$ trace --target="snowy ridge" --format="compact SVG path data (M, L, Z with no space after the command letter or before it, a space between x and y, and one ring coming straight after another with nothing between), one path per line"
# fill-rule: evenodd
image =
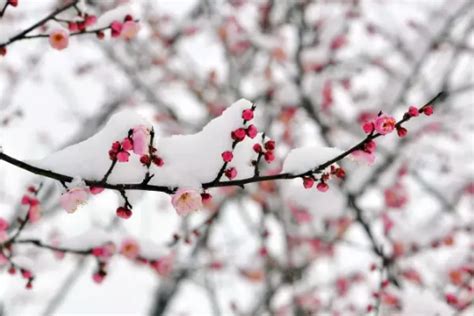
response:
M159 155L165 161L164 166L160 167L152 166L150 170L155 175L149 184L176 187L200 187L202 183L212 181L216 176L223 163L221 156L222 152L231 149L232 141L231 132L242 126L241 112L245 109L251 107L252 102L242 99L233 104L218 117L209 122L199 133L188 135L175 135L168 137L161 137L156 134L155 143ZM138 125L144 125L150 128L152 125L143 118L132 111L126 110L115 114L101 131L84 141L66 148L37 161L30 162L39 167L72 176L90 180L101 180L111 163L108 154L111 144L115 141L119 141L126 137L130 129ZM142 166L137 155L132 154L128 163L117 163L107 182L111 183L140 183L144 178L147 169ZM253 139L248 138L238 144L234 153L234 159L228 166L237 168L238 172L237 179L250 176L253 171L251 160L255 158L252 149L253 144L262 138L258 135Z
M337 148L330 147L310 146L305 147L297 148L290 151L285 160L283 166L283 172L292 174L296 174L303 173L316 167L332 159L342 153L343 151Z

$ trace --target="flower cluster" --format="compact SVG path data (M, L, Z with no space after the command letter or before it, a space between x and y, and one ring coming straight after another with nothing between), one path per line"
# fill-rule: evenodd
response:
M80 13L77 19L69 21L59 21L67 24L67 29L60 24L56 24L57 26L50 30L49 37L49 42L52 48L59 50L62 50L68 47L70 33L75 34L85 33L90 27L97 23L97 17L94 15L90 15L86 13ZM110 24L111 37L116 38L121 36L123 39L129 40L136 36L140 28L139 24L133 20L132 15L127 15L122 22L114 21ZM95 31L96 35L100 39L104 38L103 28Z
M404 186L400 183L396 183L390 187L386 188L384 191L384 197L386 206L390 208L403 208L406 204L408 201L408 193Z
M365 122L362 126L363 129L366 134L370 134L374 132L374 131L382 135L385 135L391 133L396 127L396 120L392 116L384 115L383 114L378 116L375 120Z
M275 141L273 140L269 140L265 142L263 147L259 144L258 143L253 146L253 150L257 153L263 155L264 158L267 163L271 163L275 158L274 152L275 146Z
M140 28L139 24L138 23L134 21L133 17L130 15L126 15L123 21L124 22L117 21L113 21L110 26L111 31L111 35L114 39L115 38L122 36L123 38L127 40L131 39L136 36Z
M253 139L257 136L258 130L255 125L251 124L248 126L239 128L231 132L231 138L233 139L232 150L224 151L221 155L224 162L224 173L227 178L231 180L237 176L237 171L235 167L226 168L228 163L232 161L233 157L233 153L232 151L239 142L243 141L247 137ZM253 106L249 109L243 109L241 118L242 116L244 126L250 121L254 118L254 111L255 107Z
M370 140L363 144L361 149L357 150L356 150L351 153L352 157L358 160L363 161L370 165L374 163L375 159L375 151L377 146L375 142L376 141Z
M332 164L329 171L325 172L321 175L320 179L318 180L312 175L302 177L303 181L303 185L305 189L309 189L312 188L315 182L318 181L317 186L316 184L316 189L321 192L325 192L329 189L329 185L326 183L332 178L330 177L335 176L338 178L343 179L345 176L345 172L343 168L333 165Z
M95 24L97 21L97 17L94 15L90 15L86 13L82 17L80 16L78 20L73 21L69 21L67 24L68 30L71 32L82 32L86 31L86 28L91 26Z
M28 193L27 193L22 197L21 204L24 205L28 206L28 219L30 222L34 222L38 221L41 215L41 211L40 204L39 200L36 198L37 190L35 187L31 186L29 187L28 188Z
M149 167L152 162L159 166L163 165L163 160L155 154L156 150L151 144L151 131L146 127L141 125L129 130L128 136L121 141L115 141L112 145L109 151L109 158L114 161L123 162L129 162L130 152L132 152L140 156L140 161L145 165ZM149 148L151 153L149 155Z

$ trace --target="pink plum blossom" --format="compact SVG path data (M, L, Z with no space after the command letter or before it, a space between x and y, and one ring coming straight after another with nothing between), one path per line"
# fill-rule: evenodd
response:
M356 161L365 163L369 165L371 165L374 163L375 159L375 152L368 153L368 152L361 150L357 150L353 152L352 151L351 155Z
M134 259L138 257L140 248L138 244L135 240L131 239L124 239L122 243L120 249L120 253L124 256L130 259Z
M9 225L8 221L1 217L0 218L0 231L4 231L8 229Z
M199 209L203 206L202 203L202 199L200 193L195 190L191 189L181 188L173 195L172 200L172 204L176 210L179 215L184 216L190 213Z
M122 26L122 30L121 35L124 39L129 40L136 36L140 29L140 25L134 21L132 20L130 21L126 21Z
M55 49L60 50L62 50L68 47L69 41L69 34L66 30L62 29L53 29L49 36L49 42L51 46Z
M129 158L130 154L128 152L124 151L120 151L117 155L117 160L120 162L128 162L129 160Z
M41 209L39 204L34 204L36 205L31 205L28 212L28 217L30 222L34 223L38 221L40 219L41 215Z
M375 130L379 133L383 135L390 133L395 129L396 121L393 117L385 115L376 118L375 122L374 123Z
M174 254L170 254L168 255L163 257L151 263L152 266L159 275L165 277L169 276L173 269L174 261Z
M151 136L148 128L142 125L133 128L132 141L133 139L133 152L138 155L142 156L146 154L147 154Z
M60 204L68 213L72 213L75 212L78 207L86 203L88 196L88 191L84 188L73 188L62 194L60 198Z

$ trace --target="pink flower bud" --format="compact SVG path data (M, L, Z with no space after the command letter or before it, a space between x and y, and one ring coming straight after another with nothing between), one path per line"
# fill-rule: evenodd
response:
M231 168L230 168L226 170L225 169L225 174L227 178L231 180L235 178L237 175L237 170L233 167Z
M374 124L371 122L367 122L363 124L362 128L365 133L368 134L372 133L374 129Z
M129 209L125 207L118 207L116 211L116 215L121 218L124 219L129 219L132 215L132 211Z
M94 195L100 194L100 193L104 191L104 188L102 187L95 187L93 186L89 188L90 193Z
M124 151L120 151L119 153L118 151L117 157L116 155L118 161L121 162L128 162L129 160L129 158L130 154L128 152Z
M97 19L98 18L94 15L86 15L84 22L86 27L92 26L92 25L96 23Z
M164 160L162 158L155 156L153 158L153 163L159 167L162 167L164 164Z
M274 150L275 148L275 141L271 140L270 140L266 142L265 142L264 146L266 150Z
M303 181L304 188L308 189L312 187L314 183L314 179L310 177L305 177L304 176Z
M266 153L265 151L264 158L267 163L272 163L270 162L274 161L275 157L273 153L273 151L267 151Z
M123 26L122 23L121 23L117 21L113 21L110 26L111 30L111 36L114 37L119 37L122 31Z
M252 139L255 138L258 132L258 129L254 126L256 125L251 124L251 126L250 124L246 131L247 135Z
M257 143L253 145L253 150L257 153L261 153L262 151L262 146L259 144Z
M6 231L8 229L9 225L9 224L4 218L0 217L0 231Z
M78 24L75 22L68 22L68 30L71 32L77 32L79 31Z
M132 140L128 138L125 138L122 142L122 146L123 150L128 151L132 150L133 146Z
M246 121L252 120L254 116L253 110L249 109L245 109L242 113L242 118Z
M406 128L402 127L398 127L397 130L397 135L401 138L405 137L406 136L408 132Z
M231 133L232 140L233 139L237 141L241 141L245 138L246 134L246 132L243 128L239 128L237 129Z
M92 277L94 282L98 284L102 283L106 275L104 272L98 272L94 273Z
M329 186L324 182L319 182L317 185L317 190L321 192L326 192L329 188Z
M414 106L410 106L408 112L409 115L413 117L415 117L419 115L419 111L418 108L417 108Z
M427 106L423 108L423 113L427 116L428 116L432 115L434 111L432 106L430 105Z
M174 256L175 255L171 254L152 262L151 261L151 265L156 272L161 276L163 277L167 277L172 272L174 263Z
M206 192L202 193L201 192L201 197L202 201L204 204L209 203L212 199L212 195Z
M233 158L233 153L230 151L226 151L224 152L223 152L221 156L222 156L224 162L230 162Z

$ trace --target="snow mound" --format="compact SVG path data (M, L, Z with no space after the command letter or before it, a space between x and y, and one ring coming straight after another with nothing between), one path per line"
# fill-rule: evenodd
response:
M337 148L330 147L310 146L292 149L287 156L283 164L283 172L293 174L298 174L303 173L312 169L328 161L341 154L343 151Z
M158 154L164 161L164 165L160 168L152 164L150 171L154 176L149 184L172 187L188 187L199 188L204 183L214 180L223 163L221 153L227 150L231 150L232 144L231 131L243 126L241 115L242 111L252 106L251 102L241 98L224 111L222 115L212 120L199 133L188 135L175 135L168 137L155 136L155 145ZM114 115L101 131L84 141L52 154L38 161L29 162L36 166L74 177L90 180L101 180L111 163L108 155L108 151L114 141L122 141L127 135L129 130L138 125L143 125L151 129L151 124L142 117L129 110L125 110ZM138 155L131 154L128 163L117 163L112 173L108 179L108 183L142 183L147 169L140 163ZM257 135L254 139L247 138L238 144L234 152L234 158L228 167L235 167L238 172L237 179L253 175L253 167L250 162L257 157L252 150L253 144L261 140L261 136Z

